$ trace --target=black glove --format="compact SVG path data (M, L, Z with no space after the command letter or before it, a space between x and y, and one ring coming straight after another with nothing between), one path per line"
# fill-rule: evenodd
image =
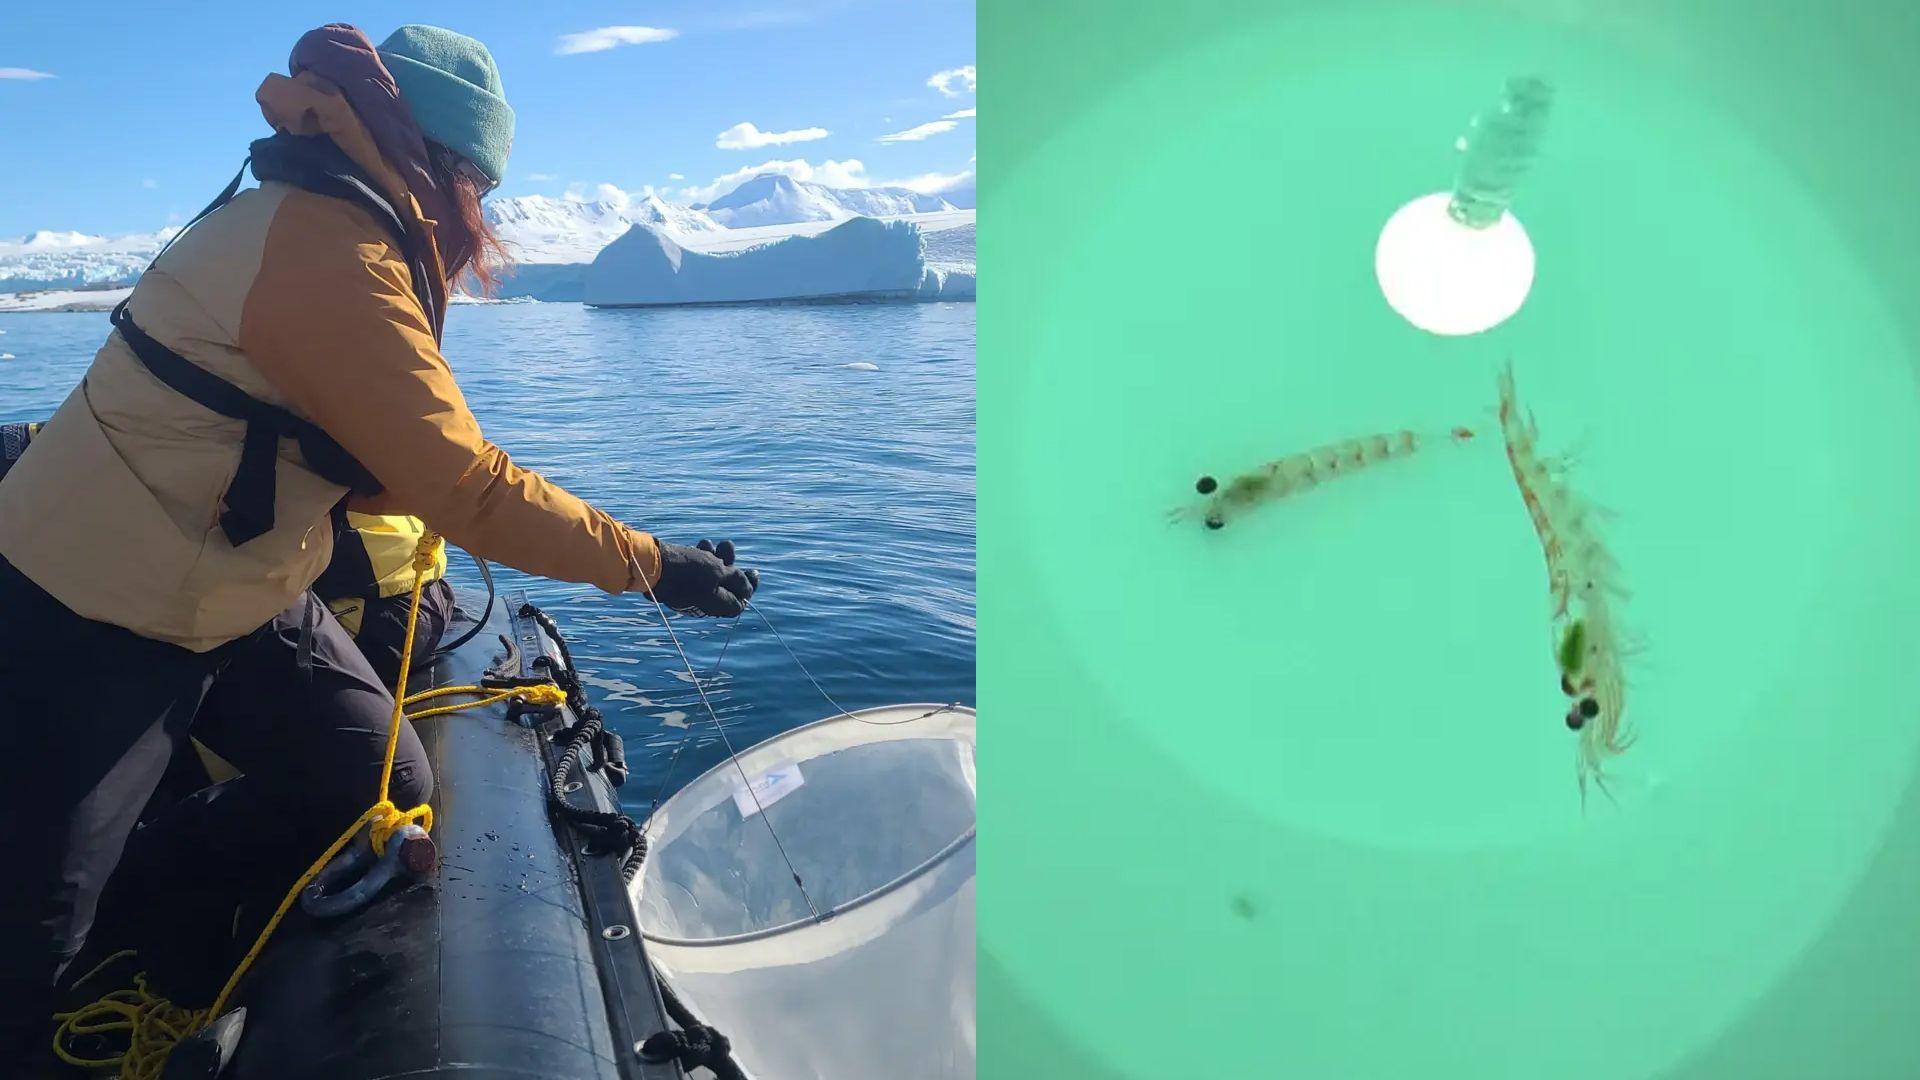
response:
M710 540L701 540L694 548L660 541L661 571L659 579L650 595L661 604L685 614L708 616L733 617L740 615L758 586L758 571L734 567L735 550L731 541L721 541L717 547Z

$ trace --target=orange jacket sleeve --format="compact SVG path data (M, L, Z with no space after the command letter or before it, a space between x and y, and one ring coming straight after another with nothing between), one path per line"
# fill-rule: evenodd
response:
M243 304L239 348L292 405L326 431L380 480L386 491L367 506L369 512L411 514L473 553L538 576L592 584L611 593L650 588L660 572L660 550L651 535L628 528L535 473L516 466L503 451L484 438L434 339L402 259L387 242L375 239L367 212L338 200L295 191L285 197L269 230L259 271Z

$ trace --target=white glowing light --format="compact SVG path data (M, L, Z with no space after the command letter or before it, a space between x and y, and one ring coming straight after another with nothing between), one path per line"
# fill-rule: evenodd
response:
M1417 198L1397 211L1384 226L1376 248L1376 276L1390 306L1414 325L1433 334L1452 336L1474 335L1500 324L1520 310L1534 280L1535 256L1526 232L1511 213L1505 213L1495 224L1480 230L1456 222L1448 212L1451 194L1443 192Z

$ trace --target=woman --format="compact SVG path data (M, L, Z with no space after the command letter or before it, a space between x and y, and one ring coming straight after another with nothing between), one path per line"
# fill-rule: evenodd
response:
M355 28L331 24L300 39L287 76L269 75L255 96L277 134L253 145L252 164L261 186L234 196L181 234L141 278L84 378L0 483L0 679L6 688L9 749L0 762L0 1076L45 1036L52 985L84 942L102 885L117 863L133 823L205 697L237 654L263 647L315 681L303 707L273 717L268 744L307 762L288 845L316 849L374 800L379 768L370 732L383 730L392 700L332 613L308 591L332 558L330 512L350 492L363 513L413 515L474 553L534 574L650 596L683 612L738 616L758 579L732 564L731 545L680 547L628 527L514 463L482 436L437 345L449 286L468 272L487 285L498 250L478 204L504 173L514 125L492 57L479 42L435 27L405 26L376 50ZM393 798L402 807L426 799L432 784L416 736L405 731ZM204 815L183 831L217 845L225 835ZM255 783L251 809L279 813L274 794Z

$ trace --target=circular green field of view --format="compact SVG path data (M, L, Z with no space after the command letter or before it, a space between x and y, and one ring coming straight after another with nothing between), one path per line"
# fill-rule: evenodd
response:
M1010 530L1025 558L988 587L1026 599L1019 617L990 613L993 655L1028 660L1003 692L1021 708L988 743L994 787L1021 795L1021 820L990 828L995 862L1032 868L993 892L981 939L993 978L1114 1073L1321 1077L1595 1078L1795 1075L1755 1017L1828 1008L1837 986L1876 1000L1908 990L1834 958L1831 937L1915 921L1915 895L1862 884L1876 874L1920 874L1909 795L1920 728L1903 671L1920 652L1920 579L1905 559L1920 531L1920 411L1907 343L1877 283L1790 160L1706 91L1631 50L1536 23L1427 6L1273 18L1171 53L1081 112L1006 176L997 204L1017 208L1130 132L1155 135L1083 187L1079 212L1060 222L988 353L1014 369L984 401L1013 470L983 469L982 489L1008 483L981 527ZM1396 208L1453 183L1454 141L1512 75L1541 75L1556 91L1541 155L1513 203L1539 260L1531 296L1513 319L1479 336L1435 338L1393 313L1374 278L1374 243ZM1595 527L1622 569L1630 748L1582 799L1551 640L1546 566L1493 419L1497 372L1509 362L1545 452L1575 455L1566 482L1611 514ZM1260 507L1215 532L1167 514L1198 499L1193 484L1350 436L1474 431ZM1210 1032L1198 1059L1151 1031ZM1914 1053L1905 1035L1866 1055Z

